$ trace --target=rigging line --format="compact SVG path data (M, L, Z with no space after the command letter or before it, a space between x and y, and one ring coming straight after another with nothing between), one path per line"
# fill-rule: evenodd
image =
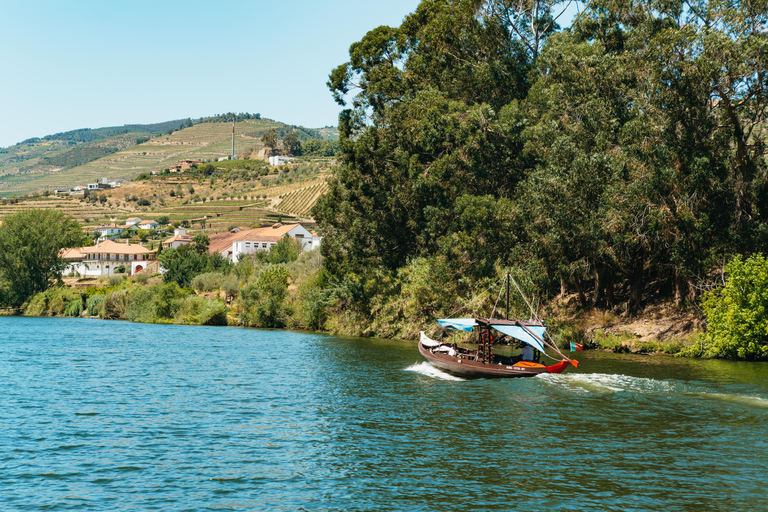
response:
M504 288L503 286L499 288L499 293L497 296L496 303L495 301L494 306L491 314L489 318L494 318L495 313L496 309L497 306Z
M486 289L482 291L477 293L477 294L470 298L470 302L483 293L487 293L491 288L497 285L502 278L498 278L500 279L489 285ZM454 315L467 308L468 307L464 305L456 308L448 317L453 319Z
M515 279L510 274L509 277L512 281L516 288L518 292L525 302L534 318L538 320L538 317L535 312L532 306L526 297L521 290Z

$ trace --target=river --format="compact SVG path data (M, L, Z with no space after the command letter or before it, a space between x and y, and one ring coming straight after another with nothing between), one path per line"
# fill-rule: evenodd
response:
M414 342L344 338L308 333L230 328L149 325L82 319L0 317L0 510L203 510L348 511L352 510L431 511L584 510L646 511L767 510L765 482L768 471L768 364L621 355L599 352L579 352L580 367L561 374L522 379L464 381L436 371L421 360Z

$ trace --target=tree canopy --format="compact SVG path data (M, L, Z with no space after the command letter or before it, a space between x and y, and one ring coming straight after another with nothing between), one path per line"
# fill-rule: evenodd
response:
M619 293L631 311L641 307L648 293L667 293L682 301L696 297L696 285L730 254L753 252L768 243L768 184L763 131L768 100L768 47L766 3L700 1L628 2L621 0L593 0L567 30L559 30L557 16L563 2L521 2L513 0L425 0L397 27L377 27L350 47L349 60L332 71L327 83L337 102L347 107L340 115L341 164L327 194L319 203L314 214L326 231L323 247L327 270L341 280L383 271L394 274L418 258L448 266L448 273L475 280L493 274L495 266L527 267L539 274L539 293L578 292L584 303L614 305Z
M60 254L61 250L68 247L79 247L87 241L78 222L57 210L49 209L33 209L19 212L4 218L0 227L0 304L6 307L18 307L35 294L44 291L59 277L66 265Z

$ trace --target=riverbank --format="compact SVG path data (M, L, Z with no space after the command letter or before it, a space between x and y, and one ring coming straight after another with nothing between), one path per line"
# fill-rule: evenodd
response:
M380 327L386 323L380 319L368 321L328 301L319 301L309 293L295 270L282 295L276 296L261 292L257 297L229 296L215 285L210 291L178 288L175 284L164 283L159 275L104 279L64 278L64 288L53 288L33 298L26 306L25 316L73 316L87 318L116 319L144 323L229 326L274 327L354 336L396 338L415 341L417 336L387 336ZM571 343L579 343L589 350L607 350L612 352L675 355L696 344L696 335L704 329L703 318L690 311L682 311L670 303L662 302L647 306L639 315L628 315L621 312L579 308L575 296L551 302L542 309L554 342L562 349L568 349ZM433 319L421 318L409 325L408 331L434 331L438 329ZM689 349L689 355L699 355ZM269 302L268 312L263 306Z

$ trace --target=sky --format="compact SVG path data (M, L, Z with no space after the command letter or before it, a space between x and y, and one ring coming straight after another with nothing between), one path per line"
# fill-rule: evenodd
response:
M339 107L325 84L332 69L348 60L349 46L379 25L399 26L405 16L416 9L419 0L272 0L138 0L117 2L101 0L0 0L0 147L10 146L23 140L76 129L154 123L177 119L196 118L231 112L249 112L289 124L317 127L336 125Z

